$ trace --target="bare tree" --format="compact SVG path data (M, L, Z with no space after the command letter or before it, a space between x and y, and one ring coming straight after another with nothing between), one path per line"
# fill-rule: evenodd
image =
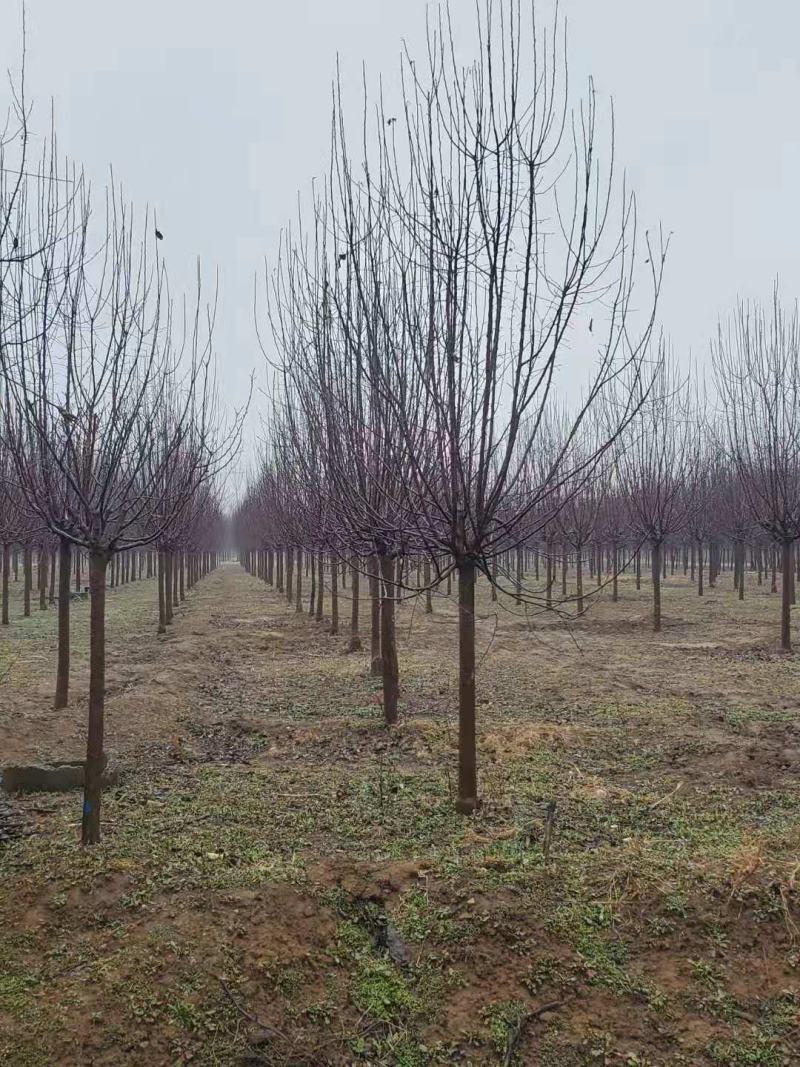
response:
M619 213L614 211L611 148L605 166L599 162L596 101L592 85L579 112L570 118L565 96L566 72L558 59L561 35L525 23L520 2L478 5L480 57L464 68L456 58L449 12L429 28L427 66L405 56L402 149L399 142L400 121L388 125L381 106L376 110L377 159L365 143L363 164L356 175L345 143L343 119L337 119L336 166L340 209L328 225L355 281L358 304L342 319L363 324L370 348L385 355L363 361L370 388L397 427L390 449L409 469L402 485L401 509L418 551L452 560L459 579L459 811L472 812L477 804L475 696L475 583L478 572L491 575L490 558L531 536L529 516L568 479L566 457L588 412L627 369L636 380L651 330L665 248L648 248L652 294L636 330L630 313L635 274L636 221L633 199L623 188ZM551 467L528 495L518 491L529 456L537 450L543 425L552 408L557 367L567 356L567 342L588 302L597 302L594 372ZM615 409L619 422L581 463L590 466L632 416L630 400Z
M636 539L647 543L650 547L653 596L653 630L659 633L662 623L661 588L665 540L683 529L686 519L688 502L684 487L684 475L691 444L691 423L689 418L687 382L681 381L662 347L663 360L659 367L657 387L643 400L636 418L618 452L617 468L621 487L626 497L632 530ZM634 393L641 387L633 384Z
M716 382L722 404L726 447L753 520L766 532L780 550L782 581L781 614L781 648L791 651L791 608L793 597L793 548L800 534L800 321L797 304L786 307L781 304L776 286L770 308L742 301L726 324L721 323L712 350Z
M15 476L26 505L55 536L88 551L90 597L90 695L82 838L85 845L99 841L104 724L106 575L110 559L118 552L163 540L197 490L230 458L240 423L225 440L218 439L212 379L210 375L212 314L205 316L199 286L194 314L175 324L162 264L152 257L131 213L112 188L108 195L102 237L94 248L90 246L91 202L88 188L77 182L78 191L64 204L65 238L42 246L37 271L19 270L14 279L14 293L18 309L16 336L5 336L0 361L7 392L3 440L13 459ZM150 232L149 218L144 217L144 233Z

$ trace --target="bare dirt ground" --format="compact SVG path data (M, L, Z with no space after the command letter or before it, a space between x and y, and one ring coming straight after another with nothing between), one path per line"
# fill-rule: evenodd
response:
M154 636L152 583L137 583L111 594L107 746L123 777L104 802L104 844L86 852L76 847L80 797L37 795L20 802L36 833L0 849L0 1062L12 1064L391 1064L408 1067L440 1063L576 1065L780 1065L800 1062L800 939L797 880L800 876L800 660L776 653L777 599L753 583L743 604L735 600L728 575L701 600L680 576L666 584L664 633L650 633L648 591L623 580L619 604L607 595L574 627L480 597L480 748L483 809L470 821L452 812L456 733L455 611L442 597L429 617L414 600L400 608L402 723L390 731L381 724L380 691L363 654L346 655L347 632L335 637L230 563L194 589L166 639ZM15 623L0 650L10 672L0 687L1 762L81 755L85 699L85 606L77 606L75 696L66 714L52 713L53 612ZM556 804L549 847L546 811Z

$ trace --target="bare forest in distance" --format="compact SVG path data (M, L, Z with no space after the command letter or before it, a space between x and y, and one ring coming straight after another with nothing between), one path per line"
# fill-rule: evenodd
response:
M322 167L239 299L249 317L255 369L246 403L231 403L219 333L220 277L198 263L190 287L169 282L164 224L110 172L104 187L63 151L46 108L31 105L24 33L21 66L6 79L0 162L0 1065L215 1065L423 1067L448 1064L560 1067L780 1067L800 1063L800 675L796 605L800 555L800 309L774 271L756 298L732 292L702 353L678 351L663 309L678 218L657 224L659 204L638 202L608 96L572 79L564 13L548 18L534 0L480 0L429 9L422 51L402 45L386 84L331 59L329 142L317 145ZM466 50L457 24L468 7L474 39Z

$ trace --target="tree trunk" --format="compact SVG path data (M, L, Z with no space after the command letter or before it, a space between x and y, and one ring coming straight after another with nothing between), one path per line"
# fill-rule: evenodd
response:
M653 624L654 632L660 632L661 628L661 562L662 548L661 544L653 544L652 549L651 558L654 608L653 617Z
M777 593L777 549L774 545L770 547L771 570L771 593Z
M381 650L381 602L379 588L379 558L374 555L370 557L369 579L371 603L371 676L380 677L383 673Z
M704 559L702 542L698 542L697 551L697 564L698 586L698 596L704 596Z
M308 611L309 615L313 617L316 606L316 585L317 575L315 559L315 554L311 552L306 555L310 560L310 590L309 607Z
M70 595L71 573L71 543L65 538L59 538L59 585L58 608L58 643L56 685L54 706L57 711L68 704L70 656Z
M100 840L101 783L103 770L103 751L105 664L105 604L108 555L104 550L91 550L89 558L90 607L90 661L89 714L82 825L82 843L86 845L97 844Z
M475 590L476 568L473 560L459 560L458 565L459 589L459 761L457 810L463 814L471 814L477 809L477 776L475 698Z
M781 544L782 556L782 592L781 615L781 648L786 651L791 651L791 608L793 588L793 569L792 565L793 547L792 542L786 541Z
M303 552L301 547L297 547L296 552L295 585L295 613L303 613L302 594L303 560Z
M359 561L357 557L353 556L350 563L351 571L351 633L348 652L356 652L362 649L359 630L360 596L360 580Z
M577 546L576 551L576 581L577 609L578 613L582 614L584 610L583 585L583 577L582 550L581 546Z
M561 592L562 600L566 600L567 596L567 590L568 586L567 582L568 574L568 553L566 545L562 545L561 583Z
M384 719L387 724L397 723L398 715L399 678L395 626L395 596L394 589L395 569L393 560L388 556L381 556L380 560L383 583L382 597L380 602L381 620L381 655L383 682Z
M23 568L24 596L24 604L23 613L25 617L29 617L31 613L32 566L32 551L29 545L25 545L23 551Z
M740 542L737 546L737 550L739 558L738 563L738 597L740 601L744 599L745 585L745 544Z
M51 548L49 564L49 579L48 602L51 605L55 604L55 589L56 567L56 550Z
M423 566L423 581L425 588L425 613L430 615L433 611L432 602L431 577L431 568L429 559L426 558Z
M163 550L159 550L157 556L158 603L158 611L159 615L158 628L158 634L166 633L165 581L165 577L164 554Z
M171 551L164 551L164 591L165 621L167 626L171 625L173 618L172 591L172 580L173 558Z
M330 631L332 635L338 635L339 631L338 592L338 580L339 574L338 567L338 563L334 557L331 562L330 570L331 576L331 629Z
M11 546L5 543L2 547L2 604L1 621L2 625L9 625L9 586L11 559Z
M317 584L317 600L315 617L317 622L321 622L323 618L324 600L324 555L320 551L317 556L318 583Z

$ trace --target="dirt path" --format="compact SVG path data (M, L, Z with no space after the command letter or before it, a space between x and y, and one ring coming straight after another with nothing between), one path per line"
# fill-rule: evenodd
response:
M107 665L106 746L111 757L128 759L144 747L167 744L178 734L187 716L199 723L215 715L222 693L235 691L236 666L262 648L273 617L281 616L281 604L270 603L236 563L225 563L199 583L176 612L175 620L167 635L156 635L154 582L142 582L109 592ZM87 607L78 601L73 609L73 654L70 706L57 714L51 709L55 644L55 615L17 622L9 639L13 666L0 691L0 731L2 759L6 763L55 758L80 758L85 742L85 710L88 693Z

